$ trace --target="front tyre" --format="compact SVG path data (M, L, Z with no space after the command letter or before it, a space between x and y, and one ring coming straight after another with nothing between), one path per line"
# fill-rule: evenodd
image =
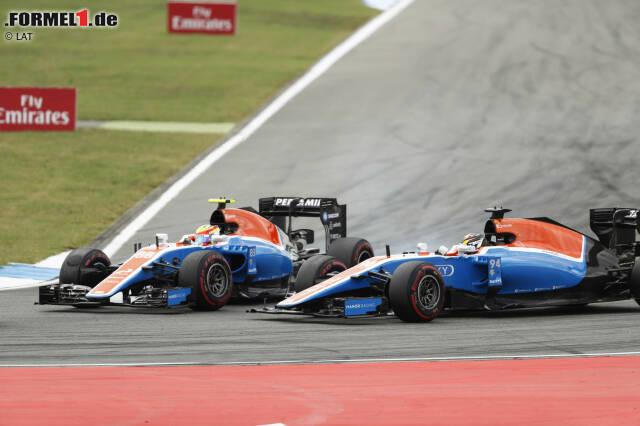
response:
M343 271L347 269L347 268L344 264L334 257L326 255L316 255L305 261L304 261L299 270L297 275L294 288L297 293L308 288L330 277L330 276Z
M345 238L339 238L331 242L326 254L334 257L345 264L348 269L367 259L374 256L374 252L370 243L364 239L356 237L349 237Z
M223 256L216 252L204 250L194 252L188 255L184 260L180 269L178 282L181 287L190 287L191 291L189 307L194 310L206 310L211 311L219 309L227 303L231 296L233 284L231 270L227 261Z
M59 282L62 284L74 284L81 285L93 288L109 274L108 268L111 264L109 257L103 251L93 248L87 247L73 250L68 254L63 263L60 271Z
M394 312L401 320L409 322L428 322L435 318L443 309L445 300L445 291L444 282L437 268L428 262L414 261L401 264L393 274L389 286L389 302Z

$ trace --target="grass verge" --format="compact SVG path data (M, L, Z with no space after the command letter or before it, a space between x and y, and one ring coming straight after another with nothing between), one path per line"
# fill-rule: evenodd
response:
M65 133L36 134L27 146L23 142L26 133L3 134L0 140L0 181L13 183L8 187L4 186L0 193L0 265L9 261L34 262L62 250L85 245L102 232L125 211L212 144L210 135L192 135L186 136L169 133L112 132L104 130L82 129L76 131L72 139Z

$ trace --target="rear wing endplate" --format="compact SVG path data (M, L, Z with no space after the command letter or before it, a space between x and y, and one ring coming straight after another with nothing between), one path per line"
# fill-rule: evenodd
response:
M638 220L640 215L640 210L632 208L606 208L590 209L590 227L604 245L612 249L619 251L624 251L632 249L636 243L636 232L640 233L640 221Z

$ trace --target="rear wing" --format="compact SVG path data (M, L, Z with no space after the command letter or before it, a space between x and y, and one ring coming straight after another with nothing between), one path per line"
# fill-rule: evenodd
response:
M592 230L603 244L611 249L615 249L618 254L626 252L633 251L636 256L640 256L640 245L636 238L636 232L640 233L640 223L639 219L640 211L637 209L612 207L614 208L606 208L590 209L590 226Z
M292 197L269 197L259 199L259 214L266 218L285 217L319 217L325 229L328 243L338 238L342 238L346 237L347 230L346 213L346 205L338 203L336 198L314 198ZM289 221L287 233L291 234L291 219Z

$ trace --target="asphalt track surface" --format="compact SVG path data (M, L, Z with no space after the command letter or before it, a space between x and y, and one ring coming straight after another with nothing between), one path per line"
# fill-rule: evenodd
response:
M431 247L455 242L468 232L481 230L486 217L481 209L496 204L514 209L514 217L549 216L578 229L588 230L588 208L608 206L640 206L639 129L640 121L640 4L632 1L517 2L507 1L417 1L349 54L295 98L244 143L226 155L160 212L114 257L117 262L129 254L134 241L151 241L155 232L168 232L172 240L207 222L211 209L205 199L225 195L256 207L258 197L271 195L334 196L348 204L350 234L368 238L379 253L388 242L394 251L411 250L418 241L427 241ZM307 318L247 315L247 305L230 305L215 313L137 311L120 308L91 310L33 306L36 289L0 293L0 364L119 363L167 363L188 362L209 364L407 358L472 357L511 355L577 355L589 353L640 351L640 308L632 301L588 306L580 309L557 308L495 313L443 315L429 324L405 324L394 318L331 321Z

